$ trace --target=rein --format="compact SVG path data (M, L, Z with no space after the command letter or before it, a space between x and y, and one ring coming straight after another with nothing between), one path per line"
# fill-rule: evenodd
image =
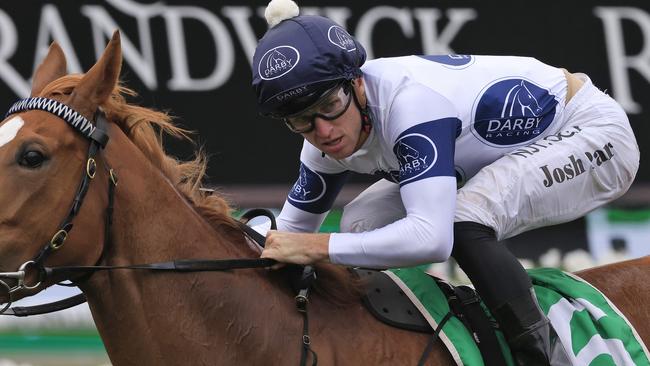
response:
M56 100L40 97L21 99L12 105L5 118L13 114L33 110L40 110L48 112L64 120L79 133L90 141L87 156L85 170L68 214L50 240L46 243L33 260L27 261L14 272L0 272L0 294L4 290L9 301L0 309L0 315L11 315L21 317L48 313L66 309L87 302L83 293L52 303L26 307L11 307L13 294L18 291L35 289L49 278L54 277L70 279L75 275L82 275L74 280L72 285L88 278L97 271L116 270L137 270L187 272L220 271L271 267L277 261L266 258L222 259L207 260L203 259L182 259L164 262L118 266L103 265L46 267L43 263L52 253L62 247L74 225L73 221L81 208L90 184L96 175L97 165L95 158L108 143L109 138L104 129L107 123L104 113L99 108L95 115L94 124L72 108ZM312 353L312 366L317 365L317 355L310 347L311 342L308 332L307 308L309 289L316 276L312 266L305 266L303 273L303 285L295 299L297 308L303 318L303 329L300 365L306 365L308 354ZM110 241L110 230L112 223L114 192L117 185L117 176L112 168L105 166L109 173L108 192L108 204L106 210L104 243L98 263L102 261L107 245ZM273 214L269 210L255 209L245 213L242 218L247 220L259 216L267 216L271 221L271 229L277 228ZM266 238L242 222L239 228L262 247ZM37 279L32 282L26 281L33 272ZM15 285L7 284L6 279L15 280Z
M183 272L218 271L225 271L233 269L262 268L271 266L276 263L273 259L260 258L258 259L240 259L208 260L188 259L165 262L123 266L73 266L51 267L41 267L42 279L56 275L63 275L67 276L80 273L87 274L92 274L98 271L123 269L136 270L149 270ZM0 315L9 315L21 317L50 313L67 309L85 303L86 299L84 294L78 294L71 297L58 301L50 303L26 307L17 307L7 308ZM6 277L13 278L18 277L9 277L15 275L24 277L26 272L21 268L18 272L0 273L0 278Z

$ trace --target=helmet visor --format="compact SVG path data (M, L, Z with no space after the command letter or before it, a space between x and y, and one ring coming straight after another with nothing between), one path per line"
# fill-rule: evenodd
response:
M351 87L349 82L343 82L328 90L316 103L304 110L294 114L284 117L283 119L288 128L293 132L298 133L307 133L312 131L315 127L315 120L317 117L329 121L340 117L348 109L352 99L351 92Z

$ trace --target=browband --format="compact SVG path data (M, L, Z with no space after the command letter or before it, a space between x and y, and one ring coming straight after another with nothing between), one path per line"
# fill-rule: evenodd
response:
M41 97L32 97L19 100L13 104L5 116L5 118L16 113L32 110L40 110L48 112L57 116L65 121L76 130L84 136L97 142L104 148L108 141L108 136L105 132L98 129L85 117L67 105L52 99Z

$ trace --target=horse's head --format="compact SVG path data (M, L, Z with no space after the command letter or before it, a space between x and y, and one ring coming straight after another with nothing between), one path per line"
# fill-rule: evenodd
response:
M525 84L522 79L520 86L520 90L517 95L518 97L517 101L518 101L522 109L522 113L525 113L524 110L527 109L534 115L532 116L537 116L543 111L539 104L537 100L531 92L529 88Z
M415 149L408 145L400 141L400 143L398 147L398 155L404 160L411 160L419 158L419 152Z
M267 62L267 67L274 67L288 62L288 61L287 57L283 54L276 50L275 50L268 59Z
M95 123L98 108L110 97L117 84L122 61L119 32L115 32L100 60L70 89L64 92L51 86L66 77L66 59L61 49L55 42L50 48L48 54L33 75L31 98L13 106L11 112L0 124L0 273L0 303L7 302L10 287L12 301L44 288L46 284L35 286L40 280L38 268L42 265L82 264L93 265L101 255L104 232L96 228L102 227L108 200L106 192L109 184L109 173L99 151L107 137ZM22 275L27 276L24 287L17 286ZM20 266L33 260L37 263L27 265L24 271L18 271ZM73 225L75 230L68 237Z

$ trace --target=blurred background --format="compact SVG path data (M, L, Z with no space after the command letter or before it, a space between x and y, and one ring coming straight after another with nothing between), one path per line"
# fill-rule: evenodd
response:
M257 40L263 35L267 27L262 15L266 1L143 1L121 0L99 1L32 0L0 2L0 101L7 109L15 99L29 96L31 74L55 39L67 55L69 73L84 72L95 62L115 28L121 30L124 61L122 80L140 94L132 101L167 111L177 117L175 122L196 132L195 139L211 156L207 183L229 198L235 208L267 207L278 211L297 175L301 137L288 132L279 122L257 116L251 82L250 64ZM530 232L505 242L529 266L556 266L571 270L650 253L650 170L646 163L650 157L650 7L646 1L550 1L540 2L457 0L449 1L325 1L298 1L303 13L325 14L348 29L365 46L370 58L414 54L491 54L531 56L573 72L583 72L621 104L627 112L640 145L642 163L635 182L628 193L615 202L573 222ZM57 314L28 318L0 317L0 365L98 365L109 364L87 307L81 306ZM357 176L345 187L322 231L337 231L341 207L377 178ZM74 289L54 288L19 304L47 302L65 297ZM184 160L191 157L194 145L169 140L169 150ZM438 275L463 279L451 262L433 266Z

